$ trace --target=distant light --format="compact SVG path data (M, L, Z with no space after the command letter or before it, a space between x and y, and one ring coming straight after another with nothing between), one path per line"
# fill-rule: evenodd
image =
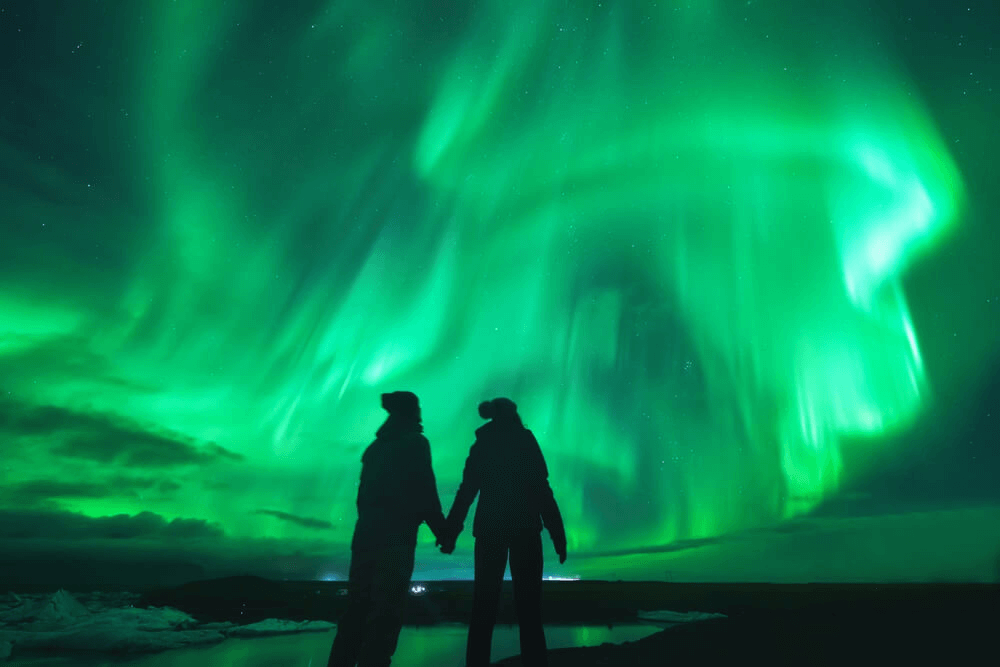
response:
M567 577L563 577L550 575L545 577L544 576L544 580L549 581L576 581L580 580L580 576Z
M339 581L340 579L336 574L328 573L321 576L319 580L329 582L334 581Z
M413 595L423 595L427 589L423 585L419 584L415 584L410 587L410 593Z

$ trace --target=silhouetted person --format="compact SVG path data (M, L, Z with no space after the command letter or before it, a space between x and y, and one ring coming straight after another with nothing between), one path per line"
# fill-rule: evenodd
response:
M541 616L542 550L540 534L544 520L562 564L566 558L566 538L562 519L547 478L548 472L540 447L532 432L524 427L513 402L504 397L480 403L479 412L483 418L492 420L478 429L465 466L463 479L448 517L448 537L442 541L442 551L450 554L473 500L479 493L479 502L473 526L475 541L475 575L473 608L468 637L466 667L483 667L489 665L492 636L497 614L503 577L509 556L523 665L530 667L547 665L547 651Z
M423 435L418 398L410 392L382 393L382 406L390 415L376 433L376 440L364 451L357 503L358 518L353 537L348 589L348 608L339 622L328 663L328 667L384 667L390 665L402 625L402 607L406 599L413 570L418 528L425 520L442 544L445 524L431 463L429 442Z

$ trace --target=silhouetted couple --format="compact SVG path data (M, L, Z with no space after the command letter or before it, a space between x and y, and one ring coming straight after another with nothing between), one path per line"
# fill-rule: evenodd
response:
M363 456L358 500L358 518L353 539L348 591L348 609L339 621L328 667L382 667L390 665L402 625L402 611L412 575L418 527L426 521L443 553L452 553L473 500L479 493L479 503L473 525L475 541L475 584L466 655L466 667L488 666L503 577L509 555L523 662L529 666L546 664L546 647L541 615L542 549L540 533L543 526L548 529L562 564L566 558L566 538L561 516L547 478L547 467L534 434L523 426L514 403L503 397L479 404L479 414L490 421L478 429L465 466L462 482L447 520L443 515L432 468L429 441L423 436L418 398L408 391L382 394L382 405L390 415Z

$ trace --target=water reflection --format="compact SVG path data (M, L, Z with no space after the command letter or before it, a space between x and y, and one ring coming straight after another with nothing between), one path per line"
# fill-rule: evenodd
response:
M16 664L33 667L96 667L128 665L132 667L272 667L277 664L292 667L325 667L335 631L330 632L255 639L231 639L214 646L177 650L149 656L115 659L111 658L53 657L18 660ZM392 667L457 667L463 665L467 627L459 623L426 627L403 627ZM596 646L606 642L618 643L633 641L657 632L659 628L647 625L634 624L613 626L546 626L546 638L550 649L584 646ZM519 653L517 626L498 625L495 630L492 648L492 660L497 661Z

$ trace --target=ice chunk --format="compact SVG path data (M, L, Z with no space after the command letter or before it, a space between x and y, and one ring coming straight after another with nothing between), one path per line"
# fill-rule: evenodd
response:
M267 619L256 623L232 628L224 631L228 637L256 637L305 632L324 632L333 628L335 624L324 621L304 621L300 622L280 619Z
M198 624L197 620L191 616L179 610L169 607L130 608L132 607L112 610L122 619L134 618L137 625L140 629L151 631L173 629L191 629Z
M218 643L228 637L255 637L307 632L326 632L335 625L324 621L297 621L270 619L244 626L236 626L231 622L199 624L197 620L184 612L168 607L141 608L132 606L133 597L84 596L89 610L65 590L52 595L15 598L17 606L0 612L0 661L24 651L91 652L122 654L150 653L191 646ZM122 606L112 608L105 606L109 601Z
M67 620L61 619L56 621L40 620L18 625L15 629L33 631L56 631L70 628L97 627L106 624L114 624L146 632L191 629L197 624L196 620L187 614L171 608L119 608L95 612L85 617L78 617Z
M700 612L695 611L689 612L679 612L667 610L659 611L639 611L638 616L640 621L660 626L670 626L678 624L721 618L726 618L725 614Z
M0 629L0 644L8 642L12 653L36 649L74 651L95 651L117 653L135 653L156 652L179 647L220 642L226 638L217 629L193 628L198 622L187 614L172 608L137 608L130 606L100 609L93 600L94 611L89 611L66 591L59 591L55 595L24 599L20 605L0 615L0 619L8 624Z
M8 623L19 623L31 621L55 624L64 624L87 616L91 613L71 595L66 591L61 589L50 596L32 600L27 600L11 609L0 614L0 622Z
M225 631L236 626L236 624L228 621L222 622L215 622L200 624L197 629L204 630L208 630Z

